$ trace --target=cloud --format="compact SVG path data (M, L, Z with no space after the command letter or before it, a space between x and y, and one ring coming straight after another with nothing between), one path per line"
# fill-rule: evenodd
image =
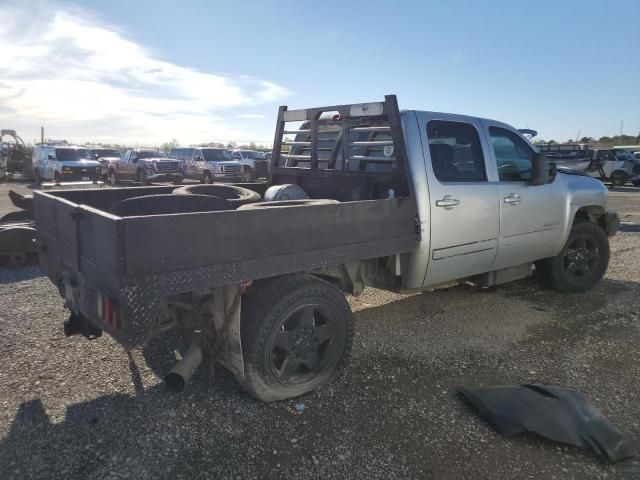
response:
M266 119L265 115L259 114L239 114L234 116L235 119L247 119L251 120L258 119Z
M251 133L226 125L223 118L234 115L232 110L276 102L290 93L284 87L265 80L242 75L236 76L205 72L159 59L116 27L101 23L85 11L72 7L38 2L10 3L0 4L0 18L12 20L0 22L0 44L2 48L2 62L0 66L0 102L8 113L0 113L0 124L9 129L14 121L27 130L26 139L43 124L48 133L74 141L131 142L159 143L177 137L184 143L218 139L251 139ZM251 114L234 116L240 119L257 119Z

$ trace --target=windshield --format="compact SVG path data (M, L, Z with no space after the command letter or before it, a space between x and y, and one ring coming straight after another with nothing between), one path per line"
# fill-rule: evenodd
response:
M241 151L241 153L244 158L251 159L261 159L263 158L263 154L261 152L253 151Z
M216 161L231 160L232 154L231 156L231 151L223 149L201 149L204 156L204 161Z
M613 150L614 155L615 155L618 160L634 160L634 156L633 155L630 151L626 150Z
M89 150L85 149L58 148L56 151L56 161L74 161L85 160L88 156Z
M152 158L167 158L166 154L159 151L140 151L136 153L138 153L138 157L139 159Z
M93 149L89 158L98 159L98 158L113 157L120 157L120 153L116 150L114 149Z

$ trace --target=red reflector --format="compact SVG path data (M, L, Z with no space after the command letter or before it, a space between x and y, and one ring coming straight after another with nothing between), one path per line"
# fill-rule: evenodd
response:
M111 302L108 298L104 297L103 298L103 309L102 316L103 320L105 320L110 323L111 315Z
M102 300L101 305L102 308L100 314L103 320L116 329L120 330L122 326L119 312L117 306L114 301L106 297L101 296Z

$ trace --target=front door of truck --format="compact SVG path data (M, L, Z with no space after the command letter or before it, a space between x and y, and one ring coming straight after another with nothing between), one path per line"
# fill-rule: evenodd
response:
M485 121L486 134L491 144L491 155L497 168L501 216L500 237L498 252L493 269L503 268L557 255L562 242L565 211L564 190L561 181L557 178L545 185L530 185L534 148L517 133L503 125L494 124L489 121Z
M186 165L188 178L193 179L201 180L203 177L204 156L202 150L196 149L192 152L188 152L186 159L187 163Z
M118 161L117 173L119 177L124 180L133 180L134 176L133 174L134 170L133 168L135 165L133 161L136 152L127 152L122 160Z
M499 231L499 206L497 186L492 179L492 172L488 167L489 158L486 146L482 139L481 126L477 120L453 115L424 113L420 124L428 180L430 209L430 245L429 260L424 285L431 285L489 271L496 255Z

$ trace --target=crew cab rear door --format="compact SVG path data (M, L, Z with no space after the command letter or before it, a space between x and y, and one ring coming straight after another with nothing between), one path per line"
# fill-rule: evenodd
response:
M534 149L521 135L509 126L488 120L483 120L486 135L491 145L491 156L498 180L499 198L501 214L500 227L500 237L497 257L493 269L503 268L557 255L562 245L565 210L565 195L563 185L558 177L545 185L531 186L531 173Z
M496 255L499 231L499 212L498 189L489 167L488 145L483 140L482 126L477 119L453 115L424 112L418 114L426 167L429 192L430 226L430 254L424 285L434 284L489 271Z

